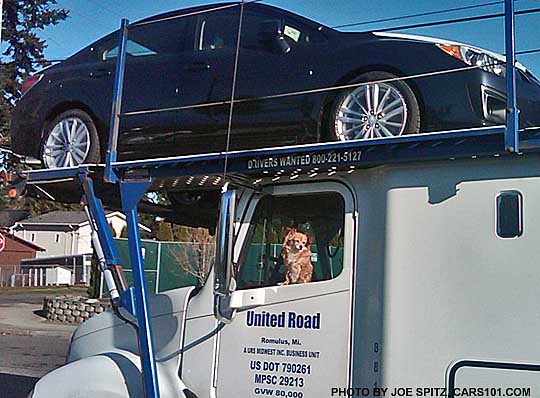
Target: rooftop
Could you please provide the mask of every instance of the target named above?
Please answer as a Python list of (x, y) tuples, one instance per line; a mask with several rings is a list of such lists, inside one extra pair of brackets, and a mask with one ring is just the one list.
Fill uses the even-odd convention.
[[(87, 222), (87, 217), (85, 211), (65, 211), (57, 210), (23, 220), (19, 221), (20, 224), (75, 224), (79, 225)], [(113, 213), (111, 210), (106, 212), (107, 215)]]

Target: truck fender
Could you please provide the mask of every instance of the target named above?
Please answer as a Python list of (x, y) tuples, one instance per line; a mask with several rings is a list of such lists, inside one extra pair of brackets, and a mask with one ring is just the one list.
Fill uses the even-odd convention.
[[(78, 360), (61, 367), (49, 373), (39, 380), (35, 386), (32, 398), (131, 398), (144, 396), (139, 357), (129, 352), (112, 352), (95, 355)], [(169, 377), (167, 370), (158, 366), (158, 375), (161, 397), (185, 397), (184, 392), (185, 386), (178, 377)]]

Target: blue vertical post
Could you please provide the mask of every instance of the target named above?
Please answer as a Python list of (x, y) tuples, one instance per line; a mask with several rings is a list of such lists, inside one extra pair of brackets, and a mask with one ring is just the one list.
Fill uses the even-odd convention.
[(147, 190), (149, 185), (149, 181), (120, 181), (120, 189), (122, 208), (126, 216), (128, 241), (134, 288), (135, 304), (135, 312), (137, 320), (139, 332), (139, 349), (143, 374), (144, 389), (146, 398), (159, 398), (159, 391), (155, 355), (148, 303), (144, 272), (144, 264), (142, 256), (140, 237), (138, 226), (137, 204), (140, 198)]
[(112, 169), (112, 163), (116, 161), (117, 155), (117, 145), (119, 130), (124, 80), (126, 57), (126, 46), (127, 42), (129, 21), (123, 17), (121, 24), (117, 58), (111, 113), (109, 127), (109, 138), (106, 159), (106, 165), (104, 178), (106, 182), (113, 183), (117, 181), (116, 175)]
[(519, 113), (517, 105), (516, 84), (515, 55), (514, 12), (514, 0), (505, 0), (505, 42), (506, 64), (506, 120), (505, 143), (505, 149), (510, 152), (519, 152)]

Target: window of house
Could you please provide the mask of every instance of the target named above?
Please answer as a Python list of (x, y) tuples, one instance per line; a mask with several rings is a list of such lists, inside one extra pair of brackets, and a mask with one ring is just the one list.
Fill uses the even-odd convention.
[(286, 281), (287, 267), (284, 257), (283, 247), (285, 236), (293, 228), (298, 232), (309, 237), (310, 260), (313, 268), (311, 281), (320, 281), (332, 279), (339, 275), (343, 268), (343, 236), (345, 211), (343, 198), (338, 193), (318, 193), (312, 194), (277, 196), (265, 196), (259, 203), (254, 215), (249, 234), (248, 242), (244, 249), (240, 259), (236, 277), (238, 288), (243, 289), (278, 285)]
[[(185, 47), (188, 22), (188, 18), (177, 18), (166, 21), (157, 22), (139, 26), (135, 25), (129, 28), (128, 37), (126, 44), (126, 50), (127, 54), (135, 57), (146, 56), (151, 56), (161, 54), (172, 54), (179, 53), (185, 50)], [(118, 34), (114, 34), (110, 40), (103, 46), (104, 48), (102, 55), (103, 60), (114, 58), (118, 55)]]

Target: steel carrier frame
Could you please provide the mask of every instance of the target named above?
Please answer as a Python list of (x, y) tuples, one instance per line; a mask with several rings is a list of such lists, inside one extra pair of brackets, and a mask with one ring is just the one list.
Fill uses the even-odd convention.
[[(19, 192), (23, 185), (50, 199), (63, 200), (50, 194), (50, 188), (75, 183), (82, 196), (92, 230), (92, 241), (111, 297), (116, 308), (123, 308), (135, 318), (139, 332), (139, 345), (145, 398), (159, 398), (159, 391), (153, 341), (137, 217), (137, 206), (143, 194), (152, 188), (161, 188), (168, 184), (196, 190), (209, 186), (217, 189), (227, 181), (255, 188), (263, 179), (282, 180), (293, 180), (303, 173), (311, 177), (323, 174), (331, 175), (340, 172), (349, 172), (382, 164), (435, 159), (450, 159), (501, 156), (517, 156), (526, 151), (538, 151), (540, 147), (540, 127), (519, 130), (516, 97), (516, 85), (513, 0), (505, 0), (505, 43), (507, 58), (506, 66), (507, 94), (506, 125), (363, 141), (336, 142), (164, 158), (122, 162), (117, 162), (116, 155), (129, 23), (125, 18), (121, 24), (108, 149), (105, 165), (85, 165), (77, 167), (46, 170), (35, 170), (18, 173), (23, 180), (15, 185)], [(93, 181), (101, 178), (119, 188), (121, 207), (126, 216), (130, 259), (133, 272), (133, 286), (128, 287), (123, 279), (119, 258), (106, 220), (102, 201), (96, 196)]]

